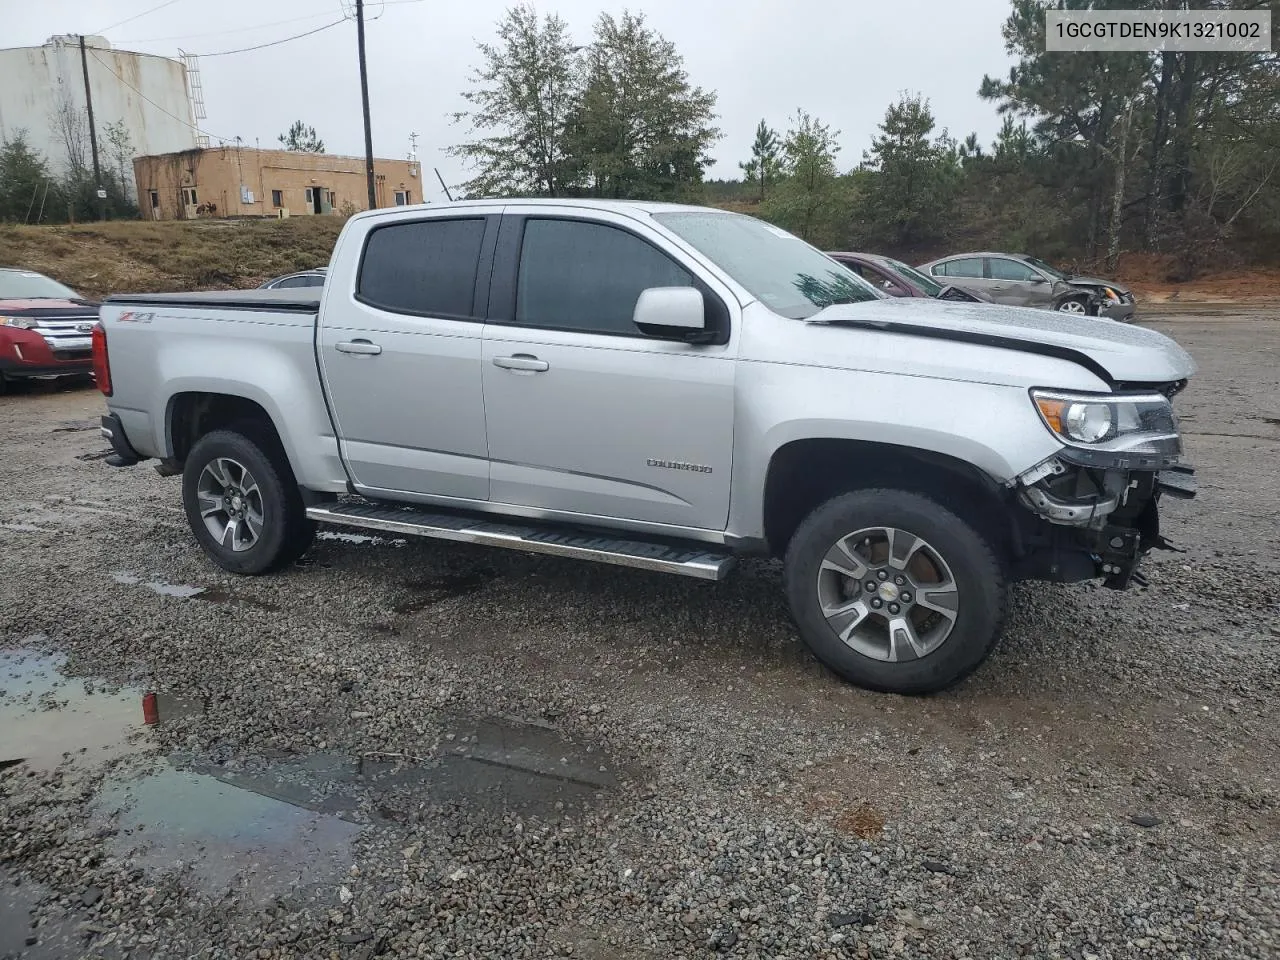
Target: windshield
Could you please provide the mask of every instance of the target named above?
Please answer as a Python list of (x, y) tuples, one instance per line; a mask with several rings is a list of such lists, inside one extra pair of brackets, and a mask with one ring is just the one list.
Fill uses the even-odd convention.
[(881, 295), (869, 284), (851, 271), (787, 232), (756, 219), (738, 214), (689, 212), (657, 214), (655, 219), (693, 245), (755, 297), (779, 315), (792, 319), (807, 319), (830, 305), (882, 299)]
[(886, 257), (885, 261), (892, 269), (913, 281), (930, 297), (936, 297), (945, 288), (930, 277), (905, 263)]
[(38, 273), (12, 270), (0, 270), (0, 299), (18, 300), (23, 299), (79, 299), (79, 295), (68, 287)]
[(1057, 269), (1046, 262), (1037, 258), (1028, 256), (1021, 258), (1028, 264), (1040, 270), (1055, 279), (1062, 280), (1069, 279), (1068, 275)]

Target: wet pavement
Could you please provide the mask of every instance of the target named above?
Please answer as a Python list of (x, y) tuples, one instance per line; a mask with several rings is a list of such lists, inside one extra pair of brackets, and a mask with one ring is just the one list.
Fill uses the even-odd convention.
[[(84, 830), (105, 842), (107, 855), (137, 870), (147, 883), (174, 882), (215, 902), (227, 900), (259, 907), (282, 901), (342, 904), (350, 894), (343, 882), (354, 868), (353, 842), (368, 828), (394, 831), (437, 810), (540, 817), (550, 822), (582, 810), (618, 785), (620, 772), (611, 759), (593, 747), (573, 743), (544, 722), (504, 718), (442, 717), (437, 748), (419, 755), (376, 750), (354, 756), (322, 751), (300, 756), (252, 756), (214, 765), (177, 751), (163, 757), (144, 717), (142, 689), (135, 687), (110, 688), (95, 678), (67, 675), (67, 656), (49, 649), (46, 637), (33, 635), (16, 648), (0, 651), (0, 769), (87, 784), (93, 793)], [(0, 871), (0, 959), (69, 957), (92, 946), (93, 956), (115, 956), (105, 932), (41, 886)], [(112, 581), (180, 601), (221, 600), (220, 591), (153, 580), (117, 570)], [(204, 711), (201, 699), (162, 694), (157, 699), (160, 723)], [(471, 583), (417, 584), (430, 597), (438, 590), (464, 594)], [(102, 891), (88, 887), (80, 907), (93, 907)], [(40, 914), (39, 930), (30, 924)]]
[[(719, 585), (507, 551), (323, 530), (301, 563), (270, 577), (234, 577), (210, 565), (187, 530), (176, 479), (105, 466), (94, 430), (55, 430), (102, 412), (97, 393), (20, 393), (0, 398), (0, 480), (22, 494), (0, 500), (0, 735), (8, 765), (0, 771), (0, 956), (291, 960), (474, 957), (642, 960), (672, 957), (813, 958), (1275, 958), (1280, 944), (1280, 671), (1280, 481), (1274, 468), (1280, 439), (1280, 321), (1181, 319), (1166, 326), (1195, 354), (1203, 372), (1177, 400), (1202, 496), (1162, 504), (1162, 529), (1188, 553), (1153, 553), (1144, 566), (1150, 586), (1128, 592), (1029, 583), (1014, 590), (1008, 627), (992, 658), (961, 687), (933, 698), (870, 695), (837, 682), (804, 652), (787, 617), (776, 564), (749, 563)], [(142, 724), (142, 695), (157, 691), (160, 723)]]

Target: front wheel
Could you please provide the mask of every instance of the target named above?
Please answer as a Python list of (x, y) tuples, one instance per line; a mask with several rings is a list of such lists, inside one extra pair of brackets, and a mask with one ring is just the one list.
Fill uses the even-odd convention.
[(906, 694), (932, 693), (947, 688), (967, 676), (984, 660), (997, 638), (1004, 619), (1007, 589), (1003, 569), (988, 541), (961, 518), (925, 496), (895, 490), (875, 489), (842, 494), (817, 508), (801, 523), (786, 552), (784, 577), (789, 603), (804, 642), (824, 664), (851, 683), (876, 690)]
[(226, 570), (240, 574), (258, 574), (272, 571), (298, 559), (310, 544), (314, 534), (314, 524), (306, 518), (305, 507), (282, 449), (264, 431), (216, 430), (199, 439), (187, 457), (183, 472), (183, 502), (189, 524), (200, 544), (213, 561)]
[(1072, 297), (1064, 300), (1058, 304), (1056, 311), (1065, 313), (1084, 316), (1089, 314), (1090, 312), (1086, 298), (1076, 297)]

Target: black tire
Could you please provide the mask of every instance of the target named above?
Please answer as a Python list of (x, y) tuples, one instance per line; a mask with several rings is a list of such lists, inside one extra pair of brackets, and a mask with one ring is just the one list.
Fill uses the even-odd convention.
[[(1054, 307), (1055, 311), (1067, 313), (1069, 315), (1096, 316), (1097, 312), (1096, 308), (1091, 308), (1088, 296), (1069, 296), (1061, 299)], [(1077, 303), (1084, 309), (1079, 314), (1072, 311), (1063, 310), (1063, 306), (1068, 303)]]
[[(236, 574), (253, 575), (271, 572), (298, 560), (314, 539), (315, 524), (306, 517), (305, 506), (283, 449), (271, 432), (251, 422), (208, 433), (195, 444), (185, 460), (182, 483), (183, 504), (191, 530), (203, 549), (218, 566)], [(201, 516), (197, 493), (200, 478), (206, 466), (218, 458), (230, 458), (250, 470), (260, 492), (263, 521), (261, 534), (249, 549), (237, 551), (220, 543), (208, 530)]]
[[(803, 521), (790, 542), (785, 558), (784, 579), (788, 601), (803, 640), (817, 658), (847, 681), (872, 690), (905, 694), (925, 694), (940, 691), (957, 683), (983, 663), (999, 635), (1007, 607), (1007, 584), (1004, 570), (990, 543), (973, 527), (941, 505), (922, 495), (889, 489), (870, 489), (841, 494), (818, 507)], [(937, 648), (918, 658), (893, 662), (868, 656), (843, 642), (822, 613), (818, 582), (823, 559), (839, 539), (859, 530), (891, 526), (925, 540), (949, 566), (957, 591), (956, 615), (951, 631)]]

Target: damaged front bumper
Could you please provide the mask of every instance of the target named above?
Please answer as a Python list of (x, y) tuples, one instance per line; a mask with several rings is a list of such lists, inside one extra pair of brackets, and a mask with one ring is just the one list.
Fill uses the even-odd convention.
[(1128, 469), (1088, 467), (1056, 456), (1017, 477), (1013, 486), (1022, 509), (1017, 526), (1016, 575), (1021, 579), (1072, 581), (1101, 578), (1106, 587), (1122, 590), (1134, 582), (1145, 583), (1138, 570), (1142, 557), (1153, 548), (1174, 549), (1159, 531), (1159, 501), (1163, 495), (1186, 499), (1197, 495), (1193, 468), (1167, 460), (1157, 469)]

